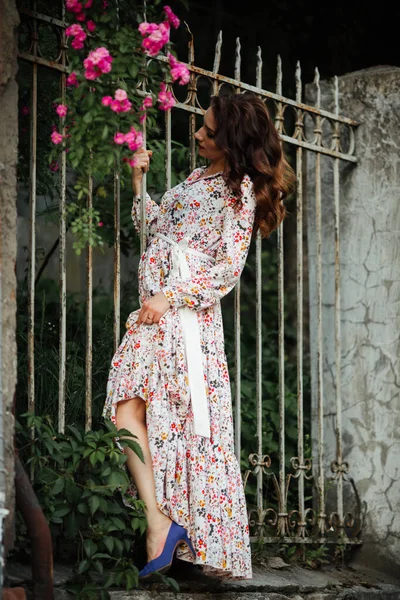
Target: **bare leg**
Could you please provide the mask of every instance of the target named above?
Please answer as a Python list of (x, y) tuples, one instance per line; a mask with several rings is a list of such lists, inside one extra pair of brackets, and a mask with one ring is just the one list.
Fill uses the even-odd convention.
[(146, 425), (146, 409), (145, 402), (137, 396), (131, 399), (119, 402), (117, 409), (117, 429), (125, 428), (138, 437), (136, 440), (142, 448), (145, 463), (130, 449), (126, 447), (125, 452), (128, 456), (127, 465), (138, 491), (140, 499), (146, 503), (146, 515), (148, 523), (146, 542), (148, 561), (158, 557), (162, 552), (171, 522), (169, 518), (160, 511), (157, 505), (153, 470)]

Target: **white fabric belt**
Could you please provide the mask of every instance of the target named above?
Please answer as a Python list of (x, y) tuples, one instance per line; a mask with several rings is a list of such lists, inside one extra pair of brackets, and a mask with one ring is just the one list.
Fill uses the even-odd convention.
[[(182, 326), (188, 372), (190, 394), (194, 419), (194, 434), (210, 438), (210, 425), (205, 382), (204, 377), (200, 330), (197, 314), (187, 306), (181, 306), (178, 310)], [(190, 253), (214, 263), (214, 259), (208, 255), (188, 247), (188, 238), (183, 238), (179, 243), (160, 233), (156, 233), (155, 237), (161, 238), (172, 245), (171, 258), (171, 275), (176, 276), (181, 279), (190, 279), (191, 274), (186, 255)]]

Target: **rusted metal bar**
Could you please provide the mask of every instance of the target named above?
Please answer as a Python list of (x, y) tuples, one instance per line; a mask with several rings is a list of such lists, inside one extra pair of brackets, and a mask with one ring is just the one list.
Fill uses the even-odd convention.
[[(315, 159), (315, 201), (316, 223), (316, 293), (317, 315), (317, 395), (318, 417), (318, 520), (319, 532), (321, 536), (325, 535), (326, 528), (325, 521), (326, 517), (325, 510), (325, 492), (324, 469), (324, 433), (323, 410), (323, 350), (322, 327), (322, 258), (321, 254), (322, 238), (321, 211), (321, 155), (317, 153)], [(315, 77), (314, 82), (316, 86), (316, 107), (320, 107), (321, 96), (319, 71), (315, 68)], [(322, 135), (321, 123), (321, 119), (318, 114), (316, 117), (314, 131), (317, 142), (319, 142)]]
[[(222, 42), (222, 30), (220, 30), (218, 34), (217, 42), (216, 43), (214, 60), (213, 67), (213, 73), (218, 73), (220, 65), (221, 58)], [(217, 95), (218, 93), (218, 83), (216, 79), (214, 79), (213, 84), (213, 95)]]
[[(285, 369), (284, 346), (284, 266), (283, 223), (281, 223), (277, 231), (278, 271), (278, 349), (279, 371), (279, 481), (278, 521), (277, 532), (280, 536), (287, 534), (288, 525), (287, 500), (285, 474)], [(280, 56), (278, 56), (277, 67), (277, 78), (276, 85), (277, 95), (281, 98), (282, 90), (282, 65)], [(283, 117), (282, 106), (279, 101), (277, 105), (276, 126), (279, 133), (282, 131), (283, 123)]]
[[(26, 8), (20, 7), (19, 9), (19, 13), (26, 16), (36, 20), (42, 21), (50, 24), (55, 25), (61, 28), (65, 28), (67, 26), (67, 22), (64, 19), (62, 20), (39, 13), (35, 10), (30, 10)], [(63, 11), (63, 17), (65, 16), (64, 9)]]
[(114, 306), (114, 322), (113, 324), (114, 352), (116, 351), (119, 345), (120, 337), (120, 298), (121, 278), (120, 237), (120, 172), (116, 169), (114, 173), (114, 275), (113, 284)]
[(28, 477), (20, 461), (18, 454), (15, 457), (15, 478), (16, 506), (21, 513), (26, 525), (29, 537), (31, 541), (31, 560), (33, 587), (33, 600), (53, 600), (53, 565), (52, 542), (49, 526), (40, 506)]
[[(296, 193), (296, 242), (297, 250), (296, 254), (297, 266), (296, 271), (297, 325), (297, 424), (298, 430), (297, 434), (298, 482), (298, 501), (300, 518), (298, 524), (298, 533), (301, 537), (305, 535), (305, 525), (304, 480), (305, 473), (304, 466), (304, 425), (303, 402), (303, 150), (299, 146), (296, 151), (296, 180), (297, 184)], [(301, 103), (302, 95), (301, 66), (298, 61), (296, 68), (295, 76), (296, 84), (296, 101)], [(303, 123), (300, 109), (297, 110), (296, 130), (296, 134), (300, 140), (303, 132)]]
[[(360, 124), (352, 119), (339, 115), (338, 116), (331, 112), (302, 103), (298, 103), (293, 99), (285, 97), (280, 94), (268, 91), (249, 84), (244, 83), (239, 80), (221, 75), (208, 70), (197, 67), (193, 64), (188, 63), (186, 65), (190, 71), (196, 74), (204, 76), (212, 80), (216, 80), (221, 83), (226, 83), (236, 88), (253, 92), (266, 98), (269, 98), (278, 101), (295, 108), (300, 108), (306, 112), (314, 115), (318, 115), (326, 117), (332, 120), (337, 120), (342, 123), (343, 123), (356, 127)], [(168, 58), (160, 55), (156, 58), (161, 62), (168, 62)]]
[(18, 54), (18, 58), (22, 59), (37, 65), (49, 67), (50, 68), (61, 72), (68, 73), (68, 68), (63, 66), (58, 61), (50, 60), (24, 52), (20, 51)]
[[(92, 245), (88, 243), (86, 251), (86, 345), (85, 368), (85, 431), (90, 431), (92, 424), (92, 359), (93, 355), (92, 348), (92, 334), (93, 300), (93, 258)], [(89, 176), (88, 187), (87, 208), (90, 212), (93, 207), (93, 177)], [(90, 217), (88, 222), (90, 235), (91, 237), (92, 223), (92, 218)]]
[[(36, 259), (36, 195), (37, 173), (37, 97), (38, 69), (37, 64), (32, 64), (31, 112), (31, 124), (30, 155), (30, 179), (29, 202), (30, 219), (29, 240), (29, 272), (28, 279), (29, 283), (28, 306), (28, 411), (34, 412), (35, 408), (35, 354), (34, 350), (35, 342), (34, 334), (35, 320), (35, 281)], [(35, 21), (33, 24), (33, 52), (37, 54), (37, 29)]]
[(241, 291), (240, 280), (235, 287), (234, 298), (234, 329), (235, 351), (235, 408), (234, 412), (235, 416), (234, 420), (235, 428), (235, 454), (240, 465), (241, 437), (241, 330), (240, 299)]
[[(196, 131), (196, 117), (194, 112), (189, 115), (189, 153), (190, 171), (193, 171), (196, 167), (196, 141), (194, 136)], [(197, 84), (195, 75), (191, 72), (188, 87), (188, 99), (189, 105), (193, 105), (193, 109), (196, 100), (197, 90)], [(188, 41), (188, 64), (194, 64), (194, 39), (191, 31), (188, 26), (187, 29), (189, 38)], [(204, 111), (200, 110), (199, 114), (203, 115)]]
[[(61, 155), (60, 184), (59, 223), (59, 300), (60, 304), (59, 321), (59, 360), (58, 401), (58, 429), (61, 433), (65, 431), (65, 408), (66, 386), (66, 153), (64, 150)], [(65, 31), (63, 28), (61, 36), (62, 63), (64, 67), (66, 63), (66, 42)], [(64, 72), (61, 75), (61, 95), (63, 104), (65, 104), (66, 92), (66, 76)], [(64, 136), (66, 132), (64, 127), (65, 123), (65, 118), (60, 118), (60, 123)], [(63, 16), (65, 9), (64, 4), (63, 7)]]
[(165, 177), (165, 184), (167, 190), (171, 188), (171, 157), (172, 159), (171, 150), (171, 111), (166, 111), (165, 116)]
[[(280, 133), (281, 140), (297, 147), (300, 147), (313, 152), (318, 153), (340, 159), (348, 162), (357, 163), (357, 157), (347, 153), (339, 152), (330, 148), (314, 144), (305, 140), (300, 140), (282, 133)], [(204, 114), (204, 110), (195, 106), (190, 105), (177, 102), (174, 108), (183, 110), (192, 113), (192, 117), (195, 114), (202, 115)], [(351, 131), (350, 129), (350, 136), (352, 136)]]
[[(141, 196), (142, 200), (140, 206), (140, 218), (141, 222), (140, 237), (140, 251), (141, 255), (145, 252), (146, 246), (147, 229), (146, 222), (146, 207), (147, 185), (147, 176), (145, 172), (143, 172), (142, 177), (141, 192)], [(146, 122), (144, 121), (142, 126), (143, 136), (143, 146), (145, 149), (147, 140), (146, 129)]]
[(4, 556), (5, 552), (4, 519), (10, 512), (5, 508), (6, 500), (6, 496), (5, 491), (6, 487), (5, 474), (6, 474), (4, 456), (5, 451), (4, 444), (4, 431), (5, 423), (3, 389), (3, 312), (3, 295), (2, 284), (3, 262), (3, 225), (2, 216), (0, 213), (0, 594), (3, 590), (4, 570)]
[[(335, 380), (336, 402), (336, 445), (337, 497), (337, 509), (340, 533), (343, 533), (344, 523), (343, 496), (343, 474), (342, 421), (341, 373), (341, 304), (340, 281), (340, 202), (339, 193), (340, 189), (339, 168), (339, 159), (335, 159), (333, 166), (334, 210), (334, 228), (335, 250)], [(336, 76), (334, 80), (335, 92), (335, 113), (339, 114), (339, 92), (338, 79)], [(338, 150), (340, 142), (339, 124), (335, 123), (334, 142)], [(347, 462), (345, 465), (345, 472), (349, 471)]]
[[(236, 38), (235, 59), (235, 63), (234, 76), (236, 80), (240, 81), (241, 75), (241, 50), (240, 37)], [(240, 93), (240, 89), (236, 89), (235, 91), (236, 93)]]
[[(240, 279), (234, 290), (234, 322), (235, 356), (235, 437), (235, 452), (237, 459), (240, 465), (241, 443), (241, 284)], [(240, 79), (241, 66), (240, 43), (239, 37), (236, 40), (235, 63), (234, 72), (236, 78)]]
[[(257, 431), (257, 451), (259, 462), (263, 454), (263, 448), (262, 389), (262, 242), (261, 233), (259, 229), (256, 236), (256, 334), (256, 409)], [(259, 468), (257, 472), (257, 499), (258, 521), (262, 523), (263, 501), (263, 469)], [(261, 88), (262, 72), (262, 61), (261, 48), (258, 47), (257, 55), (256, 76), (256, 86)]]

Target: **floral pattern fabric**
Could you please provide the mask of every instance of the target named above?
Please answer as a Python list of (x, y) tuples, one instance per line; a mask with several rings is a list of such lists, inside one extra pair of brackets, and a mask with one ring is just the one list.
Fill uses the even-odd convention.
[[(252, 578), (247, 510), (240, 470), (234, 451), (231, 391), (225, 349), (220, 299), (232, 289), (239, 279), (247, 257), (254, 221), (256, 203), (251, 179), (246, 175), (242, 182), (242, 199), (238, 207), (221, 174), (205, 177), (203, 168), (198, 168), (183, 182), (165, 193), (159, 204), (146, 197), (147, 247), (140, 260), (138, 272), (140, 303), (160, 291), (165, 294), (172, 306), (157, 323), (136, 325), (139, 309), (131, 313), (126, 324), (127, 331), (112, 361), (103, 416), (116, 423), (117, 402), (138, 396), (146, 402), (146, 420), (159, 508), (180, 525), (186, 528), (196, 551), (195, 563), (201, 565), (207, 573), (238, 578)], [(210, 438), (195, 435), (183, 336), (178, 307), (186, 306), (196, 312), (199, 324), (211, 433)], [(171, 272), (171, 244), (155, 235), (158, 231), (178, 243), (186, 237), (189, 247), (216, 259), (214, 264), (193, 253), (187, 253), (192, 278), (180, 281)], [(136, 231), (140, 231), (140, 199), (134, 199), (132, 217)], [(183, 547), (178, 549), (178, 558), (192, 562), (192, 556)], [(137, 494), (133, 483), (125, 499), (126, 503)]]

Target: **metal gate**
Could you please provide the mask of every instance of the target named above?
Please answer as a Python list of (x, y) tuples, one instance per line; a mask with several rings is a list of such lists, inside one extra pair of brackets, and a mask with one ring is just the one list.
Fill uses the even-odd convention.
[[(190, 151), (190, 170), (196, 167), (195, 145), (196, 115), (202, 115), (206, 108), (201, 105), (198, 94), (200, 81), (207, 79), (211, 94), (218, 94), (223, 86), (230, 86), (236, 94), (251, 90), (265, 101), (274, 118), (283, 143), (293, 150), (297, 179), (296, 202), (296, 248), (297, 258), (296, 291), (297, 455), (289, 458), (285, 450), (285, 412), (284, 223), (277, 232), (278, 289), (279, 437), (279, 449), (275, 457), (269, 456), (263, 435), (263, 367), (262, 310), (263, 242), (258, 234), (255, 245), (256, 283), (255, 287), (256, 369), (255, 394), (255, 441), (244, 476), (244, 484), (256, 479), (255, 505), (249, 512), (253, 539), (261, 539), (265, 542), (358, 544), (360, 531), (359, 520), (345, 510), (342, 485), (350, 466), (344, 462), (341, 432), (340, 359), (340, 295), (339, 226), (340, 192), (339, 165), (344, 162), (355, 163), (354, 140), (355, 121), (340, 114), (338, 81), (335, 77), (334, 112), (322, 110), (319, 75), (315, 70), (316, 105), (304, 104), (300, 63), (295, 72), (296, 96), (293, 100), (282, 95), (282, 64), (278, 56), (275, 92), (262, 89), (262, 55), (258, 48), (254, 85), (241, 82), (241, 45), (237, 38), (234, 78), (219, 74), (222, 45), (222, 32), (218, 35), (212, 72), (195, 66), (193, 38), (190, 37), (187, 65), (191, 73), (186, 99), (166, 114), (166, 185), (171, 185), (171, 122), (177, 111), (189, 112), (188, 144)], [(31, 119), (29, 168), (30, 187), (29, 196), (30, 215), (28, 349), (29, 382), (28, 387), (28, 409), (35, 412), (34, 304), (36, 267), (35, 225), (37, 192), (37, 138), (40, 125), (38, 118), (37, 88), (42, 69), (49, 69), (59, 74), (62, 93), (65, 94), (66, 64), (65, 16), (62, 7), (52, 7), (53, 16), (39, 13), (34, 1), (30, 10), (21, 5), (20, 13), (25, 33), (25, 42), (19, 53), (20, 59), (30, 65), (32, 78), (30, 111)], [(332, 250), (335, 267), (335, 295), (331, 302), (335, 305), (336, 388), (336, 459), (331, 466), (331, 473), (327, 473), (324, 464), (324, 408), (322, 335), (321, 188), (321, 159), (325, 155), (333, 162), (334, 232), (335, 246)], [(312, 450), (313, 458), (305, 454), (304, 395), (303, 230), (305, 188), (304, 183), (304, 157), (311, 152), (315, 155), (314, 195), (317, 239), (316, 260), (310, 267), (314, 272), (317, 286), (318, 334), (315, 370), (317, 374), (317, 439)], [(65, 425), (65, 391), (67, 323), (66, 318), (66, 161), (64, 152), (60, 170), (59, 227), (59, 300), (60, 304), (58, 374), (58, 427), (63, 432)], [(239, 283), (234, 292), (235, 321), (234, 326), (235, 346), (234, 405), (235, 427), (235, 450), (239, 461), (241, 449), (242, 380), (241, 365), (241, 288)], [(88, 430), (92, 423), (92, 318), (93, 266), (92, 247), (86, 249), (86, 408), (85, 423)], [(114, 350), (118, 347), (120, 327), (120, 181), (116, 172), (114, 182)], [(57, 56), (47, 57), (41, 47), (41, 28), (52, 29), (60, 42)], [(336, 487), (336, 506), (328, 515), (326, 508), (326, 486), (329, 479)], [(88, 208), (93, 205), (92, 188), (89, 181)], [(289, 493), (294, 494), (295, 506), (288, 504)], [(144, 247), (145, 234), (142, 230), (140, 246)], [(272, 481), (272, 492), (264, 483)], [(305, 498), (307, 489), (313, 498)], [(341, 147), (345, 138), (347, 147)], [(297, 482), (297, 491), (292, 489)]]

